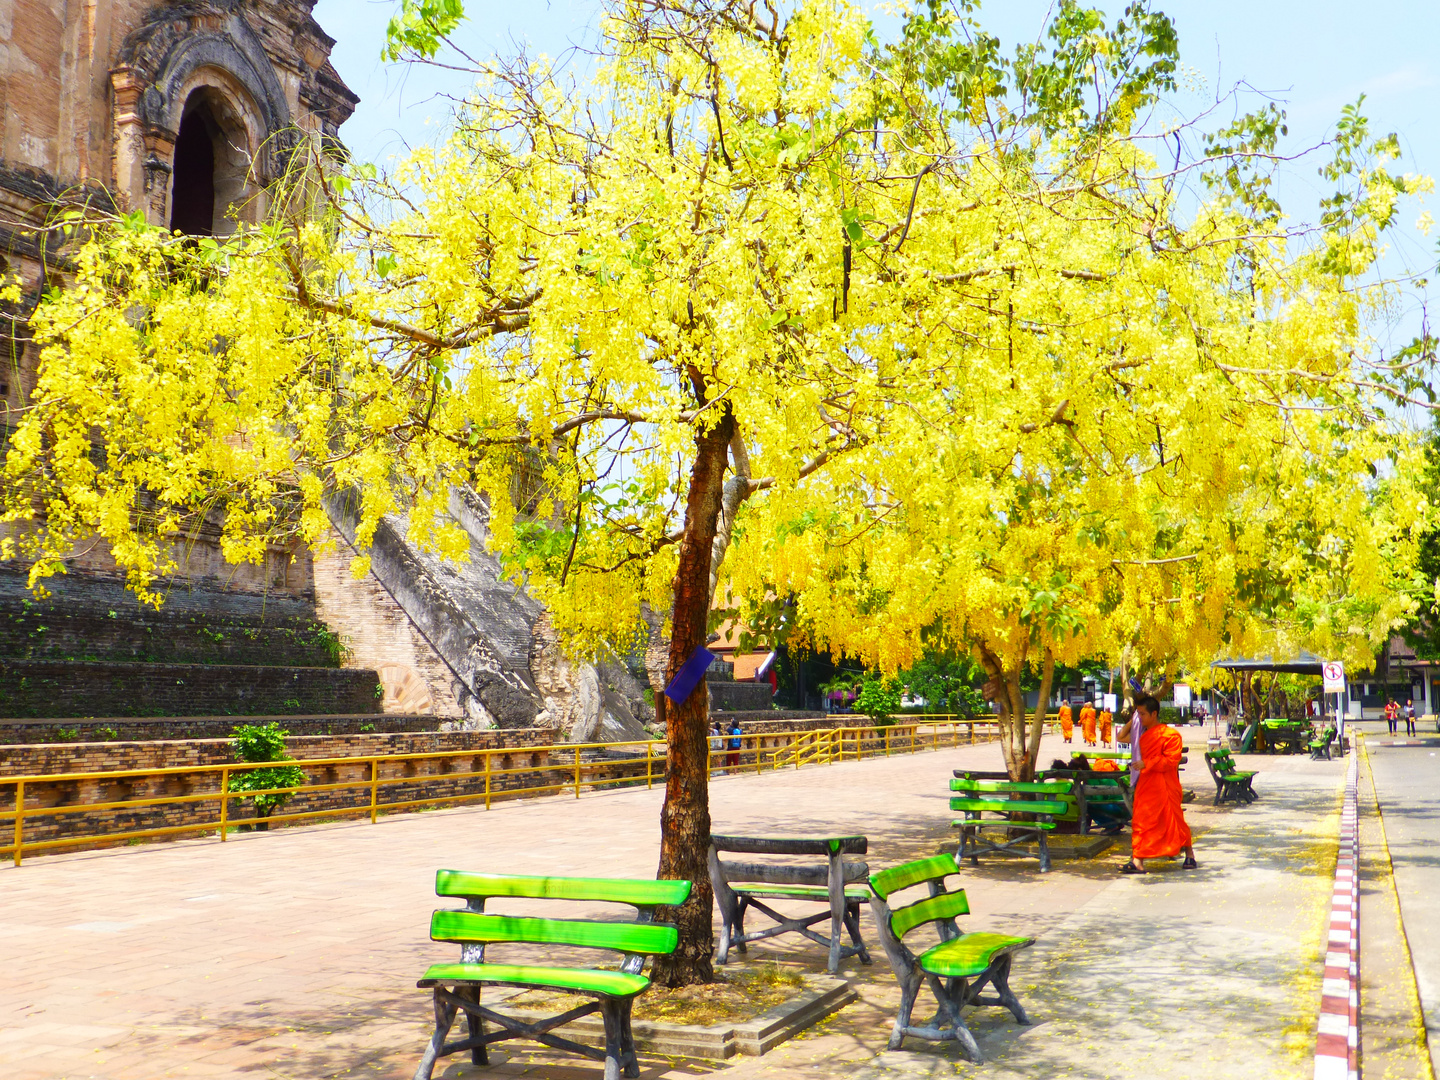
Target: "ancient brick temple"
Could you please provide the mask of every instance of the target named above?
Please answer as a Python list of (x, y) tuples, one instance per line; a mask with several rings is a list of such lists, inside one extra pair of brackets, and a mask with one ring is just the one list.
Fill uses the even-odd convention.
[[(306, 549), (272, 550), (261, 566), (228, 564), (206, 531), (176, 544), (177, 572), (160, 612), (141, 611), (100, 544), (79, 544), (46, 602), (28, 594), (21, 568), (0, 565), (0, 717), (391, 712), (434, 715), (505, 727), (545, 724), (582, 738), (638, 734), (639, 685), (623, 664), (573, 667), (557, 652), (541, 607), (507, 582), (484, 546), (487, 510), (478, 500), (457, 492), (451, 511), (474, 539), (469, 565), (442, 565), (408, 543), (404, 519), (388, 520), (377, 538), (373, 574), (359, 582), (349, 574), (351, 530), (343, 499), (332, 504), (334, 549), (313, 558)], [(0, 0), (0, 271), (20, 276), (31, 308), (45, 288), (65, 284), (65, 264), (33, 227), (74, 201), (99, 203), (193, 235), (226, 235), (239, 221), (263, 218), (268, 187), (296, 149), (339, 153), (340, 128), (359, 102), (328, 61), (334, 42), (313, 19), (311, 0)], [(34, 384), (37, 357), (22, 320), (0, 323), (0, 444), (15, 425)]]

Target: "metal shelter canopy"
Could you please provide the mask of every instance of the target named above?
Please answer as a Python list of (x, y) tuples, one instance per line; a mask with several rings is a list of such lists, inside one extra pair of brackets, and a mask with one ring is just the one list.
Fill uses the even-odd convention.
[(1211, 667), (1232, 671), (1264, 671), (1294, 674), (1322, 675), (1323, 661), (1311, 653), (1301, 650), (1295, 658), (1284, 661), (1277, 661), (1269, 657), (1263, 657), (1251, 659), (1240, 658), (1217, 661), (1212, 663)]

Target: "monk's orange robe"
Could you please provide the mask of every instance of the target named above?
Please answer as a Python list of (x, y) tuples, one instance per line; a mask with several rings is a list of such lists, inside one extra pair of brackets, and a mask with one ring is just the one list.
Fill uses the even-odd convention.
[(1102, 744), (1108, 746), (1112, 744), (1113, 726), (1113, 716), (1110, 710), (1106, 709), (1099, 713), (1100, 740)]
[(1094, 760), (1091, 764), (1091, 771), (1096, 772), (1120, 772), (1120, 766), (1116, 761), (1104, 758)]
[(1096, 729), (1097, 715), (1093, 705), (1087, 704), (1081, 708), (1080, 721), (1085, 744), (1092, 746), (1096, 744)]
[(1157, 724), (1142, 735), (1140, 746), (1142, 762), (1140, 775), (1135, 787), (1132, 822), (1132, 854), (1137, 859), (1177, 855), (1193, 841), (1182, 810), (1182, 794), (1178, 773), (1184, 743), (1180, 734), (1168, 726)]
[(1071, 708), (1068, 703), (1061, 706), (1058, 713), (1061, 730), (1064, 741), (1068, 743), (1072, 741), (1073, 731), (1073, 721)]

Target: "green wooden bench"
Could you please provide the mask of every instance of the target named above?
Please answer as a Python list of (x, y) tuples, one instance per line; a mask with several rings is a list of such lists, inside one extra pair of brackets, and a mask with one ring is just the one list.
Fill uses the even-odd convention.
[[(950, 783), (951, 791), (961, 793), (951, 798), (951, 810), (965, 813), (965, 818), (951, 823), (961, 831), (957, 859), (970, 858), (972, 865), (978, 865), (978, 856), (985, 852), (1028, 854), (1015, 848), (1020, 844), (1038, 840), (1040, 872), (1047, 872), (1051, 865), (1046, 834), (1055, 829), (1054, 816), (1066, 812), (1066, 804), (1057, 796), (1071, 794), (1074, 784), (1068, 780), (1056, 780), (1023, 782), (974, 778), (958, 771)], [(1006, 829), (1010, 836), (1005, 841), (993, 840), (983, 835), (986, 829)], [(1026, 820), (1016, 815), (1033, 815), (1035, 820)]]
[[(431, 965), (417, 985), (434, 991), (435, 1032), (415, 1074), (415, 1080), (429, 1080), (437, 1059), (469, 1049), (473, 1064), (488, 1065), (486, 1046), (518, 1037), (605, 1062), (605, 1080), (639, 1076), (631, 1027), (632, 1000), (650, 986), (643, 972), (646, 957), (672, 953), (678, 945), (676, 928), (653, 922), (655, 906), (683, 904), (691, 892), (691, 882), (683, 880), (645, 880), (501, 875), (439, 870), (436, 879), (436, 895), (466, 899), (466, 908), (436, 910), (431, 919), (431, 939), (461, 945), (460, 962)], [(486, 985), (542, 988), (591, 997), (595, 1000), (532, 1024), (485, 1009), (480, 1003), (481, 988)], [(486, 962), (486, 946), (501, 943), (528, 943), (612, 950), (624, 954), (617, 970)], [(636, 909), (636, 921), (623, 922), (524, 917), (484, 913), (485, 901), (496, 898), (590, 901), (629, 905)], [(603, 1015), (605, 1048), (589, 1047), (551, 1033), (552, 1029), (598, 1011)], [(455, 1042), (444, 1041), (460, 1011), (464, 1011), (469, 1037)], [(485, 1020), (503, 1030), (486, 1033)]]
[[(859, 906), (869, 902), (870, 890), (864, 882), (869, 872), (867, 863), (846, 861), (844, 855), (865, 855), (869, 844), (864, 836), (783, 838), (764, 838), (712, 835), (708, 858), (711, 881), (723, 922), (715, 961), (727, 964), (731, 947), (744, 954), (748, 943), (787, 933), (799, 933), (828, 949), (828, 972), (835, 974), (842, 959), (856, 955), (867, 965), (872, 961), (859, 932)], [(720, 853), (741, 853), (789, 856), (824, 856), (825, 863), (814, 865), (722, 861)], [(805, 901), (826, 905), (819, 912), (794, 917), (777, 912), (766, 900)], [(767, 915), (776, 925), (748, 932), (744, 928), (745, 914), (752, 907)], [(830, 919), (830, 934), (826, 936), (811, 928), (815, 923)], [(852, 944), (843, 944), (842, 931), (848, 931)]]
[(1205, 752), (1205, 758), (1207, 767), (1217, 787), (1214, 806), (1229, 800), (1252, 802), (1258, 797), (1253, 790), (1252, 783), (1256, 772), (1238, 770), (1229, 750), (1220, 749)]
[(1331, 747), (1338, 734), (1337, 728), (1332, 725), (1327, 727), (1322, 735), (1311, 740), (1308, 746), (1312, 760), (1332, 760)]
[(1264, 731), (1267, 744), (1274, 753), (1296, 753), (1304, 749), (1314, 737), (1313, 729), (1308, 722), (1283, 719), (1269, 719), (1262, 721), (1261, 726)]
[[(902, 998), (887, 1049), (900, 1049), (906, 1035), (937, 1041), (955, 1040), (973, 1062), (983, 1063), (983, 1054), (961, 1015), (965, 1006), (997, 1006), (1008, 1008), (1018, 1023), (1029, 1024), (1028, 1016), (1007, 983), (1014, 953), (1033, 944), (1033, 939), (984, 932), (962, 933), (955, 922), (956, 916), (970, 914), (964, 889), (945, 891), (945, 877), (959, 873), (955, 858), (946, 853), (886, 870), (871, 877), (872, 907), (880, 939), (902, 989)], [(922, 983), (928, 983), (938, 1004), (937, 1014), (925, 1025), (912, 1025), (912, 1015)], [(903, 942), (908, 934), (926, 924), (933, 924), (941, 941), (917, 955)], [(894, 894), (926, 884), (928, 895), (904, 906), (894, 906)], [(994, 989), (994, 996), (981, 996), (987, 984)]]

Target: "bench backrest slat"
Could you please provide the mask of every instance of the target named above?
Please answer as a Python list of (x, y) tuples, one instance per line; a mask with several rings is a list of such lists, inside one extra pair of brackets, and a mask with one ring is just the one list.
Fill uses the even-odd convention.
[(970, 913), (964, 889), (953, 891), (927, 897), (898, 910), (893, 911), (891, 917), (891, 928), (897, 939), (902, 939), (909, 932), (919, 926), (941, 919), (948, 919)]
[(1045, 794), (1051, 795), (1066, 794), (1070, 792), (1073, 786), (1073, 781), (1065, 779), (1025, 782), (955, 778), (950, 781), (950, 790), (955, 791), (968, 791), (994, 793)]
[[(795, 885), (826, 886), (829, 880), (829, 866), (825, 864), (806, 866), (796, 866), (780, 864), (740, 863), (728, 861), (717, 861), (726, 883), (744, 882)], [(868, 874), (868, 865), (863, 862), (843, 861), (843, 878), (846, 883), (864, 880)]]
[(950, 874), (957, 874), (959, 870), (953, 854), (945, 852), (940, 854), (886, 870), (871, 876), (870, 883), (875, 893), (884, 899), (891, 894), (931, 880), (941, 879)]
[(613, 902), (640, 907), (682, 904), (690, 894), (691, 882), (683, 880), (659, 880), (564, 877), (471, 873), (441, 869), (436, 874), (436, 895), (483, 899), (505, 897)]
[(717, 851), (741, 853), (784, 855), (815, 855), (828, 856), (835, 853), (854, 854), (867, 854), (868, 844), (866, 836), (855, 836), (828, 838), (771, 838), (712, 835), (711, 842)]
[(491, 915), (462, 910), (437, 910), (432, 915), (431, 934), (432, 940), (459, 943), (484, 944), (506, 942), (559, 945), (608, 949), (643, 955), (669, 954), (675, 950), (679, 939), (676, 927), (666, 924), (570, 920)]
[(1066, 808), (1066, 803), (1056, 800), (1014, 800), (954, 797), (950, 801), (951, 811), (988, 811), (1002, 813), (1021, 813), (1054, 814), (1063, 813)]

